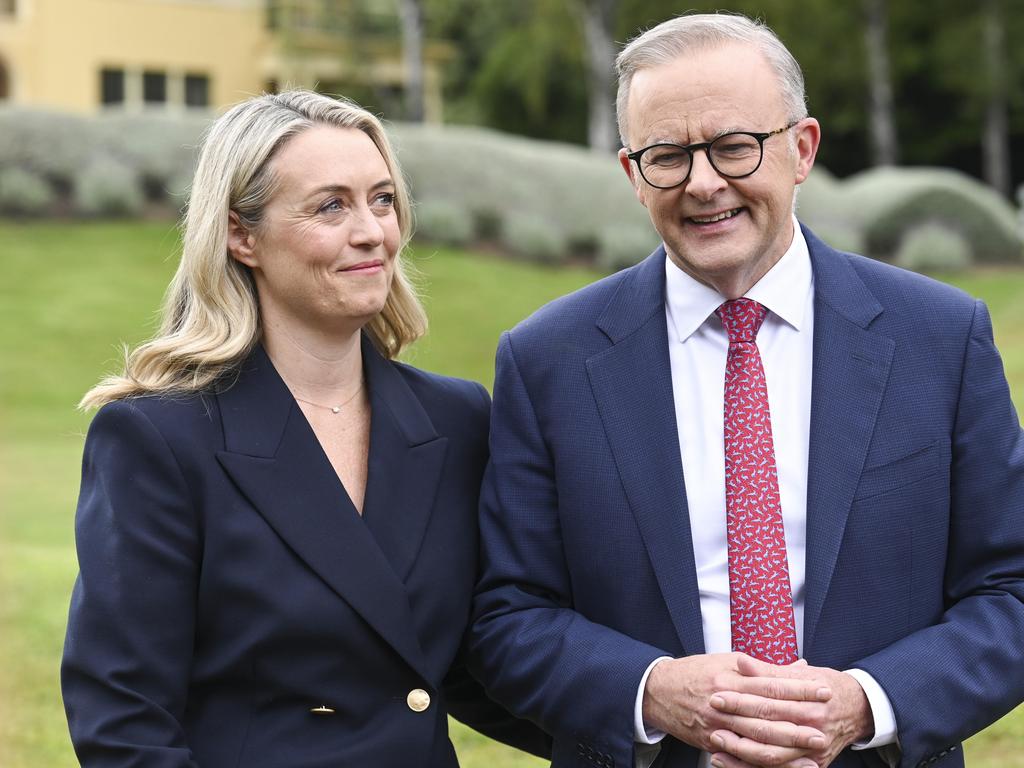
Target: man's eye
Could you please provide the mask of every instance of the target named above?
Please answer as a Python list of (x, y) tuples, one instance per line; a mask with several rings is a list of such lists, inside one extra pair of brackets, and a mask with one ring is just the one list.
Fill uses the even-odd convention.
[(719, 155), (728, 156), (741, 156), (751, 153), (757, 149), (757, 143), (745, 138), (741, 139), (731, 139), (716, 141), (713, 147), (713, 151)]
[(659, 150), (659, 151), (648, 153), (648, 164), (662, 167), (674, 167), (686, 162), (688, 158), (687, 152), (676, 150)]

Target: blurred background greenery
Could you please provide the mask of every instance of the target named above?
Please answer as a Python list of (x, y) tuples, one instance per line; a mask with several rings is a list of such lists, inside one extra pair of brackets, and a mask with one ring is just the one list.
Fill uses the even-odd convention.
[[(154, 331), (155, 312), (180, 247), (173, 221), (184, 203), (198, 144), (211, 115), (248, 94), (296, 85), (350, 96), (386, 117), (417, 202), (418, 235), (411, 252), (422, 273), (432, 331), (407, 357), (419, 366), (490, 383), (497, 335), (544, 302), (644, 257), (658, 241), (616, 162), (611, 60), (626, 39), (682, 9), (668, 0), (73, 0), (0, 0), (0, 396), (0, 767), (73, 766), (56, 679), (69, 591), (76, 572), (72, 524), (83, 435), (90, 417), (73, 409), (83, 391), (117, 364), (119, 343), (135, 343)], [(822, 121), (824, 137), (818, 165), (799, 193), (799, 216), (834, 245), (936, 275), (988, 301), (1016, 403), (1024, 403), (1024, 253), (1019, 191), (1024, 181), (1024, 59), (1024, 4), (1016, 0), (934, 0), (925, 7), (907, 0), (732, 0), (729, 9), (762, 17), (777, 30), (804, 66), (811, 113)], [(1024, 766), (1024, 713), (1017, 711), (969, 742), (971, 766)], [(539, 765), (456, 725), (453, 734), (463, 763), (471, 768)], [(717, 10), (721, 3), (689, 2), (693, 10)]]

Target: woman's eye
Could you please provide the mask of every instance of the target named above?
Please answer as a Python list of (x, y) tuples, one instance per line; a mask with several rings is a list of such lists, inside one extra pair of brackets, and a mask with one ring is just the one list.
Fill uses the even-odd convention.
[(337, 212), (343, 210), (343, 205), (341, 201), (336, 198), (333, 198), (322, 205), (318, 210), (318, 212)]
[(392, 207), (395, 202), (395, 193), (381, 193), (374, 198), (375, 205), (382, 207)]

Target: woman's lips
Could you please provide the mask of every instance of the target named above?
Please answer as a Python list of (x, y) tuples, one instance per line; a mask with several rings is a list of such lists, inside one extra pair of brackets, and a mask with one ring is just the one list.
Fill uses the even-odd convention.
[(344, 268), (338, 271), (350, 273), (356, 272), (363, 273), (369, 273), (379, 271), (383, 268), (383, 262), (380, 260), (373, 260), (362, 262)]

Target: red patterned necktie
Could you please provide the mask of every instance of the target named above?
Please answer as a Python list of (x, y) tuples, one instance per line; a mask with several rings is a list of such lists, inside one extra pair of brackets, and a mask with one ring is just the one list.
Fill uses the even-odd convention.
[(724, 391), (725, 470), (732, 648), (773, 664), (790, 664), (798, 658), (792, 599), (766, 383), (760, 354), (755, 339), (767, 312), (765, 307), (750, 299), (742, 298), (725, 302), (717, 310), (729, 339)]

